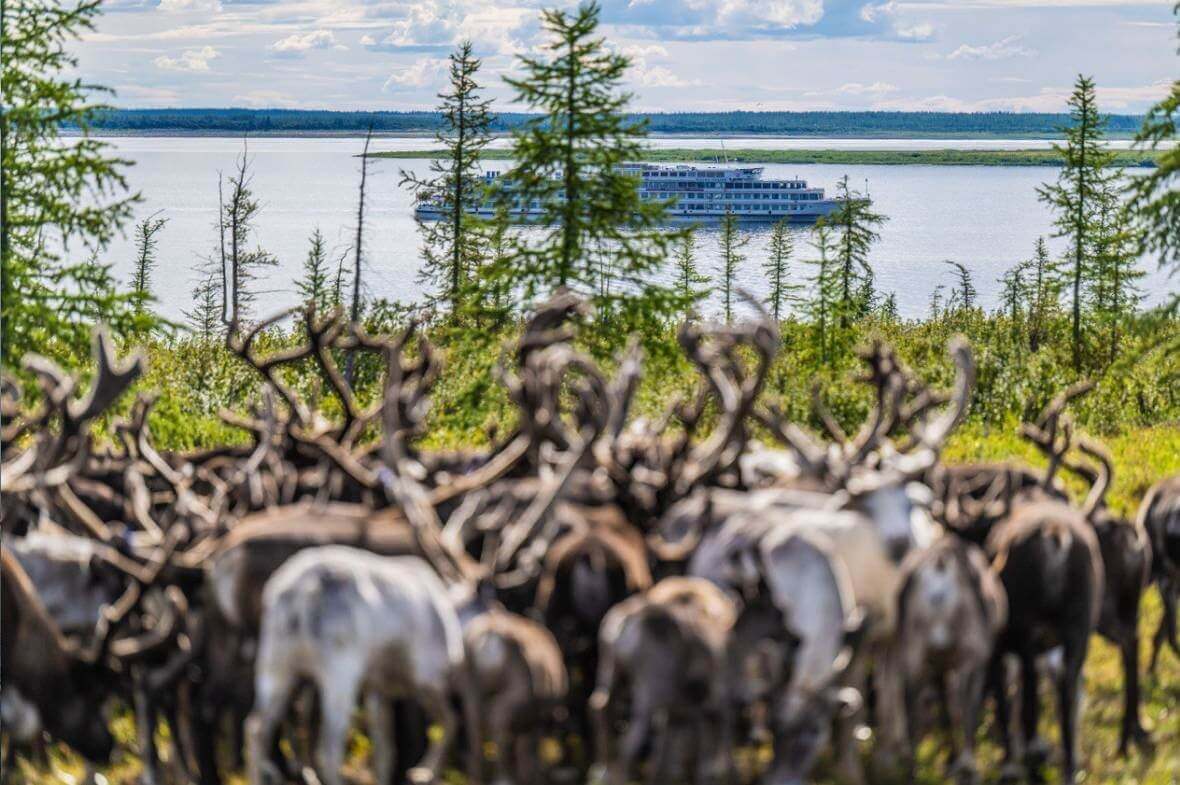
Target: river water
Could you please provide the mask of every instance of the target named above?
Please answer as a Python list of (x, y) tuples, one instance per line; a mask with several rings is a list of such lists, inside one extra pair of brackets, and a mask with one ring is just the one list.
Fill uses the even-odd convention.
[[(973, 272), (982, 305), (991, 309), (998, 302), (999, 276), (1009, 267), (1030, 256), (1037, 237), (1052, 234), (1052, 216), (1037, 199), (1036, 186), (1056, 176), (1056, 169), (1040, 167), (786, 165), (766, 165), (764, 177), (801, 177), (830, 191), (845, 173), (857, 189), (868, 188), (877, 210), (889, 218), (871, 255), (879, 290), (894, 293), (904, 317), (924, 315), (934, 286), (953, 283), (947, 258), (963, 263)], [(361, 140), (339, 138), (251, 138), (253, 189), (262, 206), (257, 225), (257, 241), (280, 260), (259, 285), (258, 311), (260, 315), (296, 302), (293, 284), (306, 254), (308, 236), (317, 225), (338, 254), (344, 252), (354, 239)], [(159, 238), (159, 259), (152, 286), (162, 315), (179, 321), (192, 304), (191, 290), (198, 276), (194, 271), (217, 247), (217, 172), (231, 173), (243, 141), (224, 137), (121, 137), (109, 138), (120, 156), (134, 162), (128, 177), (131, 187), (143, 194), (136, 216), (157, 213), (168, 221)], [(411, 303), (423, 290), (419, 280), (419, 235), (412, 213), (412, 196), (399, 185), (401, 169), (426, 175), (429, 160), (375, 160), (370, 163), (365, 232), (365, 282), (370, 294)], [(1042, 140), (808, 140), (805, 145), (823, 149), (900, 149), (985, 148), (992, 144), (1021, 149), (1047, 144)], [(769, 227), (750, 226), (738, 283), (756, 293), (765, 290), (760, 262), (765, 258)], [(134, 252), (131, 234), (114, 242), (104, 256), (122, 280), (129, 279)], [(696, 233), (699, 267), (708, 275), (718, 267), (716, 228), (703, 227)], [(1151, 302), (1160, 301), (1180, 283), (1156, 271), (1153, 261), (1143, 260), (1151, 275), (1142, 282)], [(725, 138), (726, 148), (799, 148), (801, 140)], [(652, 144), (662, 147), (721, 147), (718, 138), (659, 137)], [(373, 150), (414, 150), (428, 146), (423, 138), (382, 138), (373, 140)], [(809, 258), (809, 230), (800, 227), (796, 239), (796, 259)], [(798, 260), (791, 273), (802, 284), (812, 271)], [(491, 162), (489, 166), (503, 168), (506, 162)], [(1054, 252), (1061, 242), (1050, 240)]]

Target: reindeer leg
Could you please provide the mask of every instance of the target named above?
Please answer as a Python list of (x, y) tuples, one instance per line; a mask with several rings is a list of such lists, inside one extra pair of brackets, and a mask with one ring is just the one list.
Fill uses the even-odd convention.
[(389, 700), (378, 691), (370, 690), (365, 695), (366, 716), (370, 740), (372, 744), (374, 773), (376, 785), (394, 785), (393, 776), (397, 752), (394, 736), (394, 720), (392, 706)]
[(1151, 743), (1150, 736), (1140, 723), (1140, 695), (1138, 665), (1139, 659), (1139, 641), (1137, 629), (1132, 627), (1125, 631), (1120, 647), (1124, 676), (1124, 709), (1122, 730), (1119, 749), (1120, 755), (1126, 757), (1129, 753), (1129, 745), (1133, 743), (1142, 749), (1149, 747)]
[(1149, 668), (1150, 672), (1155, 676), (1159, 654), (1166, 642), (1177, 656), (1180, 656), (1180, 647), (1177, 643), (1176, 616), (1177, 612), (1176, 603), (1177, 589), (1169, 579), (1159, 581), (1159, 591), (1163, 606), (1161, 619), (1153, 638), (1153, 648)]
[(958, 736), (959, 752), (952, 765), (951, 773), (961, 785), (974, 785), (980, 781), (974, 753), (975, 739), (983, 697), (984, 671), (982, 667), (966, 669), (958, 673), (952, 700), (957, 705), (953, 710), (953, 717), (951, 726), (952, 737)]
[(652, 728), (652, 710), (637, 701), (632, 708), (628, 728), (620, 743), (617, 756), (609, 766), (607, 780), (611, 785), (625, 785), (641, 752), (649, 740)]
[(443, 728), (440, 736), (430, 740), (425, 756), (420, 764), (409, 771), (409, 780), (416, 785), (426, 785), (437, 781), (440, 768), (451, 745), (457, 728), (457, 716), (450, 704), (447, 695), (434, 690), (427, 690), (419, 696), (423, 709)]
[(990, 662), (988, 676), (996, 706), (996, 718), (995, 725), (1004, 753), (1004, 761), (1001, 772), (1001, 782), (1020, 781), (1022, 773), (1018, 761), (1019, 756), (1014, 748), (1012, 729), (1012, 709), (1008, 694), (1007, 670), (1003, 650), (997, 646)]
[(1063, 757), (1061, 769), (1061, 782), (1071, 785), (1076, 781), (1076, 761), (1078, 749), (1076, 730), (1080, 705), (1081, 674), (1087, 645), (1084, 640), (1079, 643), (1067, 648), (1066, 663), (1058, 683), (1058, 709)]
[(283, 782), (282, 774), (271, 755), (278, 729), (287, 712), (296, 683), (295, 677), (288, 673), (279, 674), (275, 671), (260, 670), (256, 691), (256, 707), (247, 720), (245, 731), (247, 751), (248, 774), (250, 785), (264, 785)]
[(1021, 729), (1024, 741), (1025, 762), (1030, 780), (1037, 781), (1042, 777), (1041, 769), (1048, 758), (1048, 745), (1039, 735), (1038, 728), (1040, 713), (1039, 677), (1035, 652), (1026, 649), (1020, 653), (1021, 691)]
[(323, 785), (344, 785), (341, 769), (346, 748), (347, 735), (363, 674), (363, 663), (344, 659), (337, 654), (330, 683), (326, 682), (320, 683), (320, 723), (317, 753), (319, 767), (318, 776)]
[(134, 710), (140, 756), (143, 768), (141, 778), (144, 785), (156, 785), (160, 782), (158, 749), (155, 741), (156, 719), (156, 707), (148, 692), (145, 670), (141, 667), (136, 665), (132, 671)]

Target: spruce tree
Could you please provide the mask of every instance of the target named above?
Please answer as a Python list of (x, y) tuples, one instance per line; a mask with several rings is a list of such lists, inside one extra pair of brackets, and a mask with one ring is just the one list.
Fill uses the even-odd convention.
[[(505, 79), (515, 92), (515, 100), (539, 115), (514, 132), (512, 156), (516, 165), (504, 176), (497, 192), (501, 210), (510, 214), (529, 204), (540, 210), (541, 238), (518, 239), (505, 263), (496, 270), (529, 300), (563, 286), (591, 297), (600, 314), (625, 312), (626, 318), (637, 320), (675, 316), (686, 307), (673, 289), (653, 282), (679, 233), (662, 227), (668, 205), (639, 198), (639, 177), (621, 165), (641, 158), (648, 123), (631, 119), (625, 113), (631, 96), (620, 88), (630, 60), (610, 49), (598, 32), (600, 5), (589, 1), (570, 13), (558, 10), (543, 11), (542, 24), (549, 37), (539, 57), (521, 56), (519, 77)], [(612, 280), (604, 287), (599, 277), (607, 270)]]
[(217, 332), (220, 321), (220, 286), (216, 272), (205, 270), (192, 291), (193, 309), (183, 311), (190, 328), (204, 342), (211, 342)]
[(695, 242), (695, 234), (691, 231), (685, 231), (676, 247), (674, 260), (675, 268), (675, 290), (678, 298), (687, 303), (689, 308), (702, 299), (707, 296), (707, 291), (700, 287), (709, 281), (709, 277), (699, 272), (696, 265)]
[(1055, 211), (1056, 236), (1069, 239), (1069, 250), (1060, 271), (1061, 281), (1069, 295), (1071, 314), (1071, 343), (1074, 369), (1079, 371), (1082, 365), (1084, 288), (1090, 271), (1091, 253), (1097, 228), (1096, 217), (1102, 194), (1108, 187), (1112, 177), (1110, 166), (1114, 156), (1103, 144), (1106, 119), (1098, 113), (1094, 81), (1079, 74), (1069, 102), (1071, 125), (1063, 130), (1067, 141), (1064, 146), (1055, 144), (1054, 148), (1062, 158), (1062, 167), (1056, 183), (1038, 187), (1039, 198)]
[(1122, 328), (1142, 300), (1142, 294), (1135, 283), (1145, 275), (1138, 265), (1138, 252), (1140, 244), (1132, 222), (1112, 189), (1102, 196), (1096, 220), (1096, 234), (1093, 252), (1090, 292), (1087, 304), (1099, 323), (1104, 326), (1108, 362), (1114, 362), (1117, 356)]
[(943, 293), (945, 290), (945, 285), (940, 283), (933, 288), (930, 299), (929, 308), (930, 316), (931, 320), (938, 320), (944, 315), (943, 302)]
[[(1137, 145), (1142, 148), (1149, 148), (1159, 152), (1155, 168), (1145, 174), (1140, 174), (1130, 179), (1128, 186), (1130, 190), (1129, 213), (1140, 242), (1140, 252), (1157, 254), (1160, 266), (1180, 270), (1180, 134), (1176, 131), (1180, 120), (1180, 78), (1172, 82), (1170, 93), (1150, 109), (1136, 138)], [(1180, 17), (1180, 1), (1174, 7), (1175, 13)]]
[(222, 249), (228, 268), (227, 297), (229, 305), (229, 326), (234, 329), (251, 316), (250, 307), (257, 297), (255, 284), (263, 269), (277, 266), (277, 258), (257, 245), (253, 249), (247, 248), (254, 235), (254, 225), (261, 207), (251, 188), (252, 176), (250, 172), (251, 161), (245, 141), (237, 159), (235, 170), (229, 179), (229, 199), (222, 204), (223, 241), (228, 239), (228, 247)]
[[(128, 193), (124, 172), (129, 162), (112, 155), (111, 146), (89, 135), (90, 123), (105, 106), (98, 100), (105, 91), (75, 77), (77, 62), (67, 49), (69, 43), (92, 30), (101, 4), (96, 0), (60, 3), (54, 0), (0, 0), (0, 263), (0, 361), (13, 367), (27, 351), (56, 352), (78, 358), (87, 356), (92, 323), (103, 320), (117, 331), (136, 332), (149, 328), (154, 320), (139, 308), (134, 292), (122, 291), (107, 266), (96, 259), (130, 219), (138, 195)], [(74, 125), (80, 135), (66, 139), (58, 133), (62, 125)]]
[(331, 285), (331, 272), (327, 255), (326, 244), (320, 228), (316, 227), (310, 236), (308, 252), (303, 264), (303, 274), (295, 283), (296, 289), (303, 302), (314, 307), (320, 313), (325, 313), (333, 309)]
[(727, 211), (721, 219), (719, 239), (721, 264), (718, 271), (722, 294), (724, 319), (726, 324), (732, 323), (735, 282), (738, 266), (745, 258), (741, 251), (748, 244), (748, 239), (740, 233), (737, 217), (731, 212)]
[(889, 292), (882, 302), (879, 311), (881, 319), (887, 323), (896, 323), (900, 321), (900, 313), (895, 292)]
[(432, 161), (429, 179), (402, 171), (402, 183), (414, 187), (417, 199), (434, 204), (443, 214), (436, 220), (419, 220), (423, 237), (423, 263), (418, 279), (431, 287), (427, 295), (428, 302), (444, 304), (454, 316), (459, 313), (481, 257), (480, 219), (472, 212), (486, 200), (487, 190), (480, 168), (481, 152), (491, 140), (490, 128), (494, 118), (490, 110), (491, 100), (480, 98), (481, 87), (476, 80), (482, 62), (472, 55), (472, 42), (465, 41), (450, 55), (449, 86), (437, 96), (442, 100), (438, 107), (443, 122), (434, 139), (446, 154)]
[(153, 298), (151, 287), (152, 272), (156, 266), (156, 252), (158, 245), (157, 236), (166, 224), (168, 219), (159, 217), (159, 212), (145, 218), (136, 224), (134, 235), (136, 248), (136, 255), (131, 284), (136, 310), (140, 312), (146, 311), (147, 305)]
[(782, 322), (788, 304), (798, 299), (797, 292), (801, 289), (801, 285), (791, 282), (789, 264), (793, 249), (793, 237), (786, 218), (775, 223), (772, 229), (769, 246), (769, 254), (763, 266), (769, 284), (766, 302), (775, 321)]
[(998, 281), (1001, 286), (1001, 311), (1007, 315), (1014, 328), (1022, 322), (1023, 311), (1028, 294), (1028, 287), (1025, 276), (1029, 268), (1029, 262), (1025, 261), (1015, 265), (1004, 272)]
[(952, 289), (952, 294), (948, 302), (947, 310), (962, 312), (968, 312), (975, 308), (977, 293), (970, 270), (960, 263), (952, 260), (944, 260), (944, 263), (952, 267), (955, 277), (955, 283)]
[(884, 216), (873, 211), (870, 197), (850, 188), (849, 179), (846, 174), (837, 184), (836, 197), (840, 205), (838, 210), (822, 219), (835, 233), (834, 250), (840, 284), (838, 301), (839, 321), (842, 328), (847, 327), (849, 320), (861, 310), (858, 304), (858, 295), (867, 277), (871, 282), (871, 270), (869, 262), (869, 253), (872, 246), (879, 238), (876, 228), (887, 220)]
[(1045, 336), (1049, 317), (1056, 307), (1058, 296), (1052, 262), (1044, 238), (1038, 237), (1034, 250), (1034, 256), (1028, 263), (1030, 271), (1029, 336), (1029, 347), (1031, 352), (1036, 352)]
[(823, 220), (815, 225), (812, 235), (812, 244), (816, 255), (808, 262), (814, 269), (814, 274), (811, 278), (813, 289), (812, 297), (807, 306), (810, 317), (815, 327), (822, 361), (826, 362), (829, 358), (834, 312), (838, 305), (841, 283), (838, 264), (834, 252), (834, 239), (831, 231)]

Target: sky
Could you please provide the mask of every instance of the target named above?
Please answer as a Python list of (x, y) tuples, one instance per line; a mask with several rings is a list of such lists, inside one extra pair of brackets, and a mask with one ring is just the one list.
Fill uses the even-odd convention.
[[(633, 59), (626, 82), (636, 111), (812, 110), (1061, 111), (1079, 71), (1096, 78), (1103, 111), (1137, 114), (1162, 97), (1180, 69), (1173, 0), (637, 0), (602, 0), (602, 33), (608, 44)], [(514, 72), (518, 55), (535, 54), (547, 39), (539, 17), (541, 7), (574, 7), (569, 0), (107, 0), (96, 28), (75, 47), (84, 79), (116, 89), (115, 105), (127, 107), (228, 107), (410, 110), (432, 108), (446, 75), (446, 58), (459, 40), (470, 39), (483, 62), (482, 79), (500, 109), (520, 109), (501, 77)]]

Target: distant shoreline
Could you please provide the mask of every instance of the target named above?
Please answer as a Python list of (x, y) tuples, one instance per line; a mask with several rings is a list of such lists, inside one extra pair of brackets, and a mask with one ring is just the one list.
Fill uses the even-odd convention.
[[(729, 112), (661, 112), (628, 114), (626, 119), (645, 125), (650, 134), (716, 137), (829, 137), (852, 138), (1040, 139), (1061, 137), (1061, 129), (1071, 124), (1067, 113), (980, 112), (976, 113), (855, 111), (733, 111)], [(314, 135), (348, 137), (364, 136), (370, 128), (375, 135), (429, 135), (445, 125), (437, 110), (375, 111), (220, 108), (157, 108), (138, 109), (114, 108), (98, 111), (90, 118), (89, 129), (96, 134), (263, 136)], [(490, 131), (503, 135), (539, 119), (538, 115), (508, 110), (495, 114)], [(1127, 138), (1141, 130), (1142, 116), (1106, 114), (1110, 138)]]
[[(726, 150), (678, 149), (650, 149), (643, 154), (642, 161), (656, 163), (801, 164), (884, 165), (999, 166), (1060, 166), (1060, 156), (1053, 150), (960, 150), (950, 149), (928, 150), (789, 150), (738, 149)], [(1157, 153), (1131, 150), (1113, 150), (1115, 165), (1127, 167), (1154, 167)], [(430, 159), (440, 157), (441, 152), (437, 150), (389, 151), (369, 153), (372, 158), (409, 159)], [(481, 156), (488, 160), (511, 160), (511, 150), (484, 150)]]

